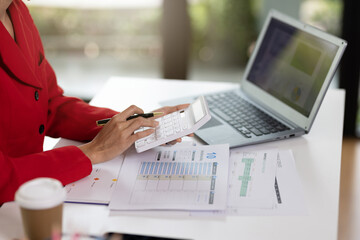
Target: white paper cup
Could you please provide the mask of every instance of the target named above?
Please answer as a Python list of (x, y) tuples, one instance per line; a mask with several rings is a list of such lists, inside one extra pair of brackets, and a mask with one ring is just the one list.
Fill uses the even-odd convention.
[(57, 180), (50, 178), (37, 178), (22, 184), (15, 194), (15, 200), (18, 204), (20, 206), (23, 223), (24, 231), (29, 240), (43, 240), (51, 237), (52, 232), (56, 232), (61, 233), (62, 225), (62, 219), (63, 203), (66, 196), (66, 192), (61, 183)]

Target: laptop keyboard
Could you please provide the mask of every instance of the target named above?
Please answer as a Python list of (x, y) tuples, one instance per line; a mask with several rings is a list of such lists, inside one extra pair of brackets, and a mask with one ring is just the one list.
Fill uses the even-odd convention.
[(245, 137), (250, 139), (253, 135), (260, 136), (283, 131), (289, 130), (289, 128), (253, 105), (240, 97), (233, 92), (227, 92), (213, 95), (205, 96), (208, 103), (210, 110), (227, 122)]

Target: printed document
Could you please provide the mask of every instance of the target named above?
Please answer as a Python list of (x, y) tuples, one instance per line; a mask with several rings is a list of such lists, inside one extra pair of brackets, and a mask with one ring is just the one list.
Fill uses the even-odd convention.
[[(112, 194), (115, 188), (116, 184), (118, 180), (118, 176), (124, 159), (124, 155), (120, 155), (115, 158), (109, 161), (102, 163), (93, 165), (92, 173), (88, 176), (75, 182), (69, 184), (65, 186), (67, 194), (65, 202), (88, 203), (105, 204), (109, 204)], [(83, 143), (66, 139), (61, 139), (55, 147), (56, 148), (73, 145), (77, 146)]]
[[(193, 216), (200, 216), (204, 217), (209, 216), (235, 215), (252, 216), (289, 215), (306, 215), (307, 211), (305, 203), (304, 194), (302, 186), (296, 170), (295, 161), (291, 150), (284, 150), (276, 152), (275, 157), (272, 150), (256, 150), (256, 148), (238, 148), (243, 150), (231, 149), (228, 200), (227, 210), (223, 211), (193, 212), (189, 213)], [(242, 165), (236, 164), (240, 162), (244, 164), (251, 162), (250, 173), (254, 167), (252, 164), (256, 162), (256, 158), (249, 158), (255, 161), (248, 160), (249, 156), (257, 156), (260, 161), (259, 156), (263, 156), (267, 152), (267, 160), (271, 159), (271, 167), (275, 161), (276, 165), (276, 175), (266, 185), (264, 181), (261, 186), (256, 187), (255, 180), (260, 177), (264, 173), (255, 174), (256, 170), (252, 173), (248, 174), (245, 165), (243, 175), (241, 169)], [(241, 181), (242, 177), (249, 175), (247, 185), (245, 185), (246, 191), (242, 185), (247, 182)], [(252, 205), (247, 202), (256, 196), (258, 198)], [(257, 190), (261, 192), (256, 193)]]
[(228, 207), (247, 208), (272, 208), (274, 199), (273, 190), (274, 182), (276, 171), (277, 150), (246, 151), (242, 147), (238, 150), (232, 150), (230, 156), (230, 164), (228, 192)]
[(191, 210), (223, 210), (226, 208), (229, 161), (229, 144), (224, 145), (184, 146), (158, 147), (139, 154), (134, 151), (127, 154), (118, 178), (118, 183), (114, 192), (109, 206), (111, 210), (148, 210), (152, 209)]

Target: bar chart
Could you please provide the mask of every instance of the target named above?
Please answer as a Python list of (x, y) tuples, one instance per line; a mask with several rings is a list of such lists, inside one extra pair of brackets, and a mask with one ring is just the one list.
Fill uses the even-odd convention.
[(228, 145), (218, 145), (216, 146), (208, 146), (174, 147), (170, 148), (162, 147), (151, 150), (140, 154), (128, 155), (125, 160), (123, 169), (127, 169), (127, 171), (121, 172), (118, 181), (122, 183), (120, 184), (115, 192), (122, 192), (115, 204), (110, 204), (120, 209), (193, 209), (197, 210), (208, 209), (224, 209), (226, 205), (226, 189), (228, 177)]

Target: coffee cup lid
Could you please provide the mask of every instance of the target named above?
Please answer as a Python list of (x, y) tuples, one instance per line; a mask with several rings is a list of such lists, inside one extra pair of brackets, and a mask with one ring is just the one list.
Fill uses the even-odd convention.
[(62, 185), (58, 180), (50, 178), (36, 178), (25, 183), (20, 186), (15, 195), (15, 201), (22, 207), (28, 209), (44, 209), (51, 208), (58, 205), (64, 201), (66, 196), (66, 192)]

